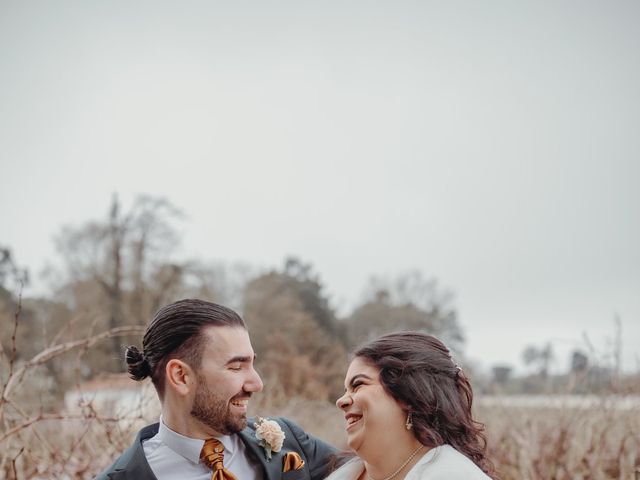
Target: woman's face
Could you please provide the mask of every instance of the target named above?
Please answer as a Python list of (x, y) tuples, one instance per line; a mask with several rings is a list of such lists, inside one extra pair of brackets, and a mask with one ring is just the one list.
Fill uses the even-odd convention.
[(361, 456), (377, 455), (378, 450), (384, 451), (391, 446), (398, 440), (400, 435), (406, 435), (407, 431), (405, 426), (406, 414), (393, 397), (387, 393), (380, 381), (378, 368), (368, 363), (362, 358), (356, 357), (350, 364), (345, 379), (345, 394), (336, 401), (336, 405), (344, 412), (348, 446)]

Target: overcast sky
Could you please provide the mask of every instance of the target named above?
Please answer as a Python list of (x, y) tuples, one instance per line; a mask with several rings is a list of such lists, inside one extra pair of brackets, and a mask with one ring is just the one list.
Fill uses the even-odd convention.
[(486, 367), (498, 362), (519, 363), (523, 346), (553, 339), (559, 352), (557, 368), (567, 368), (566, 349), (579, 344), (584, 331), (602, 352), (614, 333), (614, 313), (623, 321), (625, 368), (640, 369), (640, 5), (637, 1), (395, 2), (243, 2), (83, 1), (29, 2), (0, 0), (0, 240), (34, 276), (56, 256), (52, 239), (62, 226), (105, 215), (112, 192), (118, 192), (126, 206), (138, 192), (164, 196), (184, 210), (183, 255), (277, 267), (291, 253), (315, 265), (336, 307), (346, 313), (358, 301), (370, 275), (391, 275), (416, 268), (454, 291), (470, 357)]

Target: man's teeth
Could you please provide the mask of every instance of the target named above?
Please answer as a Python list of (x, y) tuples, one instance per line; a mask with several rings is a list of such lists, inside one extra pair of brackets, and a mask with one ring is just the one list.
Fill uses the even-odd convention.
[(248, 400), (246, 399), (242, 400), (235, 400), (231, 402), (233, 405), (238, 406), (247, 406), (248, 404)]

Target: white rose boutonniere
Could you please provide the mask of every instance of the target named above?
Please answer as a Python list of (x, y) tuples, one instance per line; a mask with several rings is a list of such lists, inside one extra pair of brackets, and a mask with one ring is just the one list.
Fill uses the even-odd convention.
[(276, 421), (258, 417), (257, 421), (254, 425), (256, 429), (255, 434), (256, 438), (259, 442), (260, 446), (264, 448), (267, 461), (271, 461), (272, 452), (279, 452), (282, 447), (285, 435), (280, 426)]

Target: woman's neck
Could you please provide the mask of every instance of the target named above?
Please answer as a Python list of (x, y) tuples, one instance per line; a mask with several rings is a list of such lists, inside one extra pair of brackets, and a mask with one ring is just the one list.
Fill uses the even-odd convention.
[(375, 480), (398, 480), (403, 479), (406, 474), (429, 449), (420, 443), (415, 437), (411, 437), (411, 439), (406, 441), (397, 443), (391, 448), (386, 449), (386, 451), (368, 452), (369, 454), (365, 456), (358, 452), (364, 462), (365, 468), (362, 478), (366, 480), (372, 479)]

